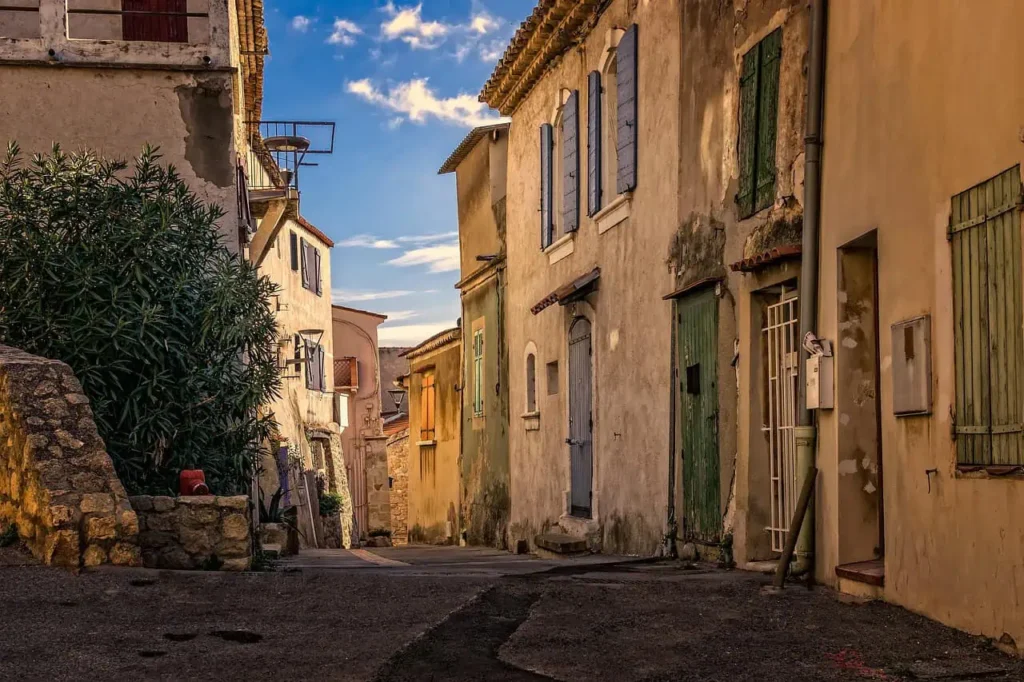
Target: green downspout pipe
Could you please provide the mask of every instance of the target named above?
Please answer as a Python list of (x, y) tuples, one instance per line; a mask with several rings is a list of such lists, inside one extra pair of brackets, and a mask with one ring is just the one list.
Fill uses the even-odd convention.
[[(817, 324), (821, 190), (821, 165), (825, 61), (827, 33), (827, 0), (810, 0), (810, 22), (808, 86), (805, 139), (805, 196), (803, 221), (799, 321), (801, 342), (809, 332), (815, 332)], [(816, 439), (815, 414), (807, 407), (806, 384), (806, 362), (808, 354), (805, 349), (801, 354), (800, 377), (798, 384), (798, 419), (795, 431), (796, 441), (797, 471), (801, 473), (796, 489), (802, 489), (805, 479), (816, 470)], [(796, 561), (792, 571), (794, 575), (813, 571), (815, 529), (813, 498), (810, 502), (810, 510), (801, 526), (796, 547)]]

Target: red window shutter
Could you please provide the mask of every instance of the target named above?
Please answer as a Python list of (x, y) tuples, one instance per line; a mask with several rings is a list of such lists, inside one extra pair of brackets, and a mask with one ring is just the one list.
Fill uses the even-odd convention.
[[(122, 0), (122, 11), (127, 13), (122, 15), (122, 36), (124, 40), (133, 41), (188, 42), (187, 0)], [(151, 12), (155, 14), (132, 14), (132, 12)]]

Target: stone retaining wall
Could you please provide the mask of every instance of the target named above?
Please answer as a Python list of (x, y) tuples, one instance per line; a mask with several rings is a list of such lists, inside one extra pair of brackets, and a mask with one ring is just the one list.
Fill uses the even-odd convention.
[(0, 526), (16, 523), (21, 538), (32, 553), (44, 563), (74, 568), (104, 564), (139, 565), (138, 521), (96, 428), (89, 402), (72, 370), (62, 362), (40, 358), (6, 346), (0, 346)]
[(389, 475), (391, 479), (391, 486), (389, 507), (393, 544), (397, 545), (408, 544), (408, 484), (409, 448), (409, 430), (405, 429), (389, 438), (387, 445), (387, 454)]
[(245, 571), (251, 565), (251, 527), (248, 500), (246, 496), (226, 497), (205, 496), (187, 497), (136, 496), (129, 499), (138, 516), (143, 563), (148, 568), (199, 570)]

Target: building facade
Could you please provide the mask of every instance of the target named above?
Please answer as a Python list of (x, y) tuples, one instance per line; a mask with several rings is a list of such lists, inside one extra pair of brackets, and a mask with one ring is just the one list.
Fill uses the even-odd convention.
[(463, 364), (462, 419), (460, 529), (466, 544), (507, 548), (510, 501), (508, 344), (505, 331), (506, 255), (505, 247), (507, 158), (509, 123), (475, 128), (459, 145), (440, 170), (440, 174), (455, 173), (457, 186), (461, 269), (460, 291), (462, 307)]
[(407, 525), (409, 542), (424, 544), (460, 544), (459, 510), (461, 505), (460, 447), (463, 375), (461, 330), (457, 327), (439, 333), (405, 354), (410, 366), (410, 374), (404, 381), (410, 397), (410, 423), (408, 449)]
[(0, 103), (0, 140), (17, 142), (25, 153), (47, 153), (56, 142), (67, 151), (89, 149), (105, 157), (132, 160), (148, 144), (159, 148), (164, 163), (172, 164), (201, 200), (221, 206), (225, 214), (220, 223), (225, 247), (240, 254), (251, 226), (242, 205), (245, 194), (245, 169), (249, 148), (247, 121), (259, 121), (262, 98), (262, 69), (267, 47), (260, 0), (202, 0), (187, 13), (137, 14), (124, 10), (120, 2), (83, 3), (60, 0), (40, 0), (34, 7), (22, 2), (0, 10), (0, 88), (5, 94)]
[(356, 538), (361, 538), (371, 531), (390, 528), (390, 512), (386, 509), (388, 501), (386, 437), (383, 432), (381, 391), (380, 356), (378, 346), (378, 326), (387, 320), (386, 315), (335, 305), (332, 310), (332, 331), (336, 352), (334, 362), (334, 382), (337, 399), (336, 411), (341, 429), (341, 439), (353, 502)]

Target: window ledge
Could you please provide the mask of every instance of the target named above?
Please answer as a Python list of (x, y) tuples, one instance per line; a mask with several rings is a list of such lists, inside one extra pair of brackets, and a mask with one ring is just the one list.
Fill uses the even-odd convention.
[(595, 214), (593, 219), (597, 225), (598, 233), (601, 234), (610, 230), (623, 222), (630, 217), (633, 196), (631, 191), (626, 193), (619, 195), (610, 203)]
[(437, 445), (437, 440), (425, 440), (423, 441), (418, 441), (417, 444), (418, 447), (433, 447)]
[(961, 464), (957, 466), (955, 478), (962, 479), (1024, 480), (1024, 467), (1016, 465), (967, 465)]
[(544, 253), (549, 257), (549, 264), (554, 264), (570, 256), (574, 251), (575, 232), (569, 232), (544, 249)]
[(521, 416), (526, 431), (540, 431), (540, 411), (534, 411), (532, 412), (527, 412)]

